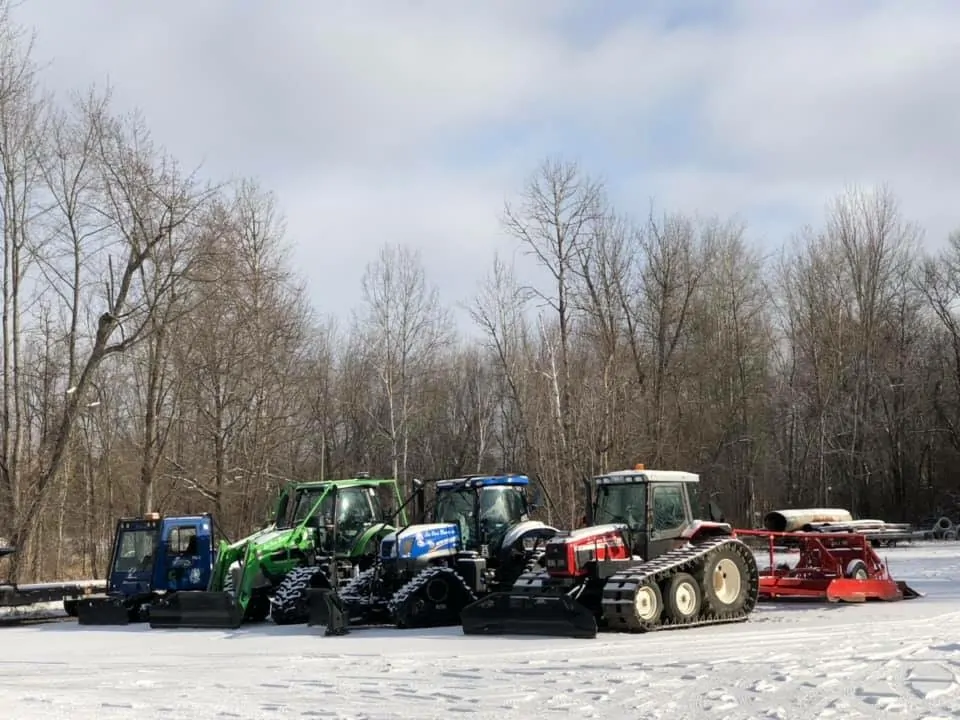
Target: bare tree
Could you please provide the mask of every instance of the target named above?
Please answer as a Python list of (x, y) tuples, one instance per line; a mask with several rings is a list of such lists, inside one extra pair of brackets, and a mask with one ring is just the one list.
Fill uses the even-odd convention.
[(21, 415), (23, 397), (21, 383), (21, 329), (24, 282), (28, 267), (32, 219), (38, 211), (37, 190), (42, 161), (46, 104), (39, 95), (36, 80), (36, 66), (31, 57), (32, 38), (26, 39), (23, 29), (12, 21), (10, 2), (0, 0), (0, 172), (2, 179), (0, 205), (3, 221), (2, 333), (3, 340), (2, 395), (2, 440), (0, 446), (0, 526), (14, 527), (13, 541), (19, 540), (16, 528), (23, 513), (20, 458), (24, 438)]
[(580, 254), (593, 237), (596, 223), (604, 216), (605, 200), (601, 184), (583, 173), (576, 163), (547, 159), (528, 181), (517, 204), (506, 203), (503, 224), (508, 231), (550, 276), (550, 290), (530, 287), (532, 294), (553, 311), (558, 335), (555, 352), (551, 352), (544, 372), (552, 386), (559, 452), (558, 467), (569, 480), (580, 474), (575, 467), (575, 453), (572, 446), (574, 430), (571, 405), (570, 348), (574, 309), (571, 304)]
[[(90, 102), (83, 105), (85, 120), (94, 128), (97, 199), (97, 210), (115, 240), (106, 247), (106, 262), (100, 266), (105, 274), (104, 292), (99, 301), (103, 310), (96, 322), (85, 358), (79, 362), (76, 380), (70, 387), (51, 442), (45, 453), (30, 502), (20, 515), (13, 537), (18, 542), (28, 538), (32, 529), (32, 521), (47, 503), (51, 481), (61, 469), (70, 440), (72, 429), (81, 407), (86, 401), (92, 377), (102, 362), (110, 356), (124, 352), (149, 334), (157, 305), (149, 301), (170, 292), (191, 256), (192, 229), (189, 222), (210, 195), (207, 191), (199, 190), (192, 177), (184, 177), (173, 160), (153, 148), (149, 134), (139, 117), (124, 120), (111, 116), (102, 103)], [(124, 259), (120, 268), (114, 269), (113, 254), (118, 254)]]
[(389, 442), (393, 477), (408, 480), (408, 458), (411, 418), (418, 410), (416, 399), (416, 379), (430, 373), (440, 350), (448, 344), (451, 338), (450, 318), (441, 306), (436, 289), (428, 286), (419, 255), (406, 248), (387, 245), (381, 248), (378, 259), (367, 266), (363, 280), (364, 313), (362, 323), (367, 343), (367, 352), (380, 384), (386, 406), (386, 416), (382, 428)]
[(642, 233), (635, 236), (640, 245), (636, 256), (639, 267), (635, 270), (637, 280), (636, 301), (629, 306), (632, 330), (641, 332), (641, 346), (649, 348), (652, 357), (651, 370), (651, 401), (653, 438), (651, 463), (663, 463), (668, 433), (666, 411), (667, 391), (677, 350), (686, 331), (691, 308), (715, 253), (715, 228), (709, 225), (698, 229), (692, 220), (680, 214), (668, 215), (658, 222), (651, 212)]

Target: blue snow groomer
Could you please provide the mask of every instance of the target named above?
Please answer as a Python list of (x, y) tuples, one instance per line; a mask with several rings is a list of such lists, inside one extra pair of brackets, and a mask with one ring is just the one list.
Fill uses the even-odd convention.
[(526, 475), (481, 475), (435, 481), (436, 496), (430, 515), (433, 522), (401, 528), (382, 539), (378, 563), (344, 587), (340, 595), (346, 614), (369, 621), (379, 616), (401, 627), (427, 627), (460, 624), (460, 610), (480, 596), (502, 589), (509, 589), (522, 573), (533, 568), (542, 556), (541, 542), (557, 534), (558, 530), (539, 521), (529, 520), (529, 513), (540, 504), (527, 499), (530, 480)]

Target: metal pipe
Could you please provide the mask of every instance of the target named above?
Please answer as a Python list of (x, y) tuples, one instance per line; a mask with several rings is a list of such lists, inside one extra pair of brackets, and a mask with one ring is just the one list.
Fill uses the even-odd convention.
[(774, 532), (793, 532), (813, 523), (844, 523), (853, 521), (851, 513), (843, 509), (809, 508), (807, 509), (788, 509), (769, 512), (764, 518), (764, 528)]

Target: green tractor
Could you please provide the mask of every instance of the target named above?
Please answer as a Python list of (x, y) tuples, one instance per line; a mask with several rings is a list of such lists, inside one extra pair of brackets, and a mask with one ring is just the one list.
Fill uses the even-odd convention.
[(221, 542), (207, 591), (182, 591), (171, 594), (152, 607), (149, 620), (152, 628), (237, 628), (245, 622), (263, 622), (269, 615), (276, 624), (306, 623), (307, 619), (307, 592), (309, 588), (324, 588), (351, 579), (374, 564), (381, 539), (395, 530), (393, 523), (407, 524), (406, 508), (395, 479), (372, 479), (364, 473), (355, 478), (290, 484), (281, 492), (272, 522), (262, 530), (231, 544)]

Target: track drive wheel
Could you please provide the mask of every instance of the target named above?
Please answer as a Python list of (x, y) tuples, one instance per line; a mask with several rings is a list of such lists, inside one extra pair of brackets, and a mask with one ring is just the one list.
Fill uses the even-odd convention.
[(728, 617), (742, 613), (747, 610), (746, 605), (751, 595), (750, 586), (752, 576), (745, 557), (734, 547), (722, 546), (708, 555), (698, 578), (702, 595), (704, 610), (719, 617)]
[(649, 579), (637, 585), (633, 603), (634, 613), (642, 628), (649, 629), (659, 624), (664, 608), (664, 601), (660, 588), (657, 583)]
[(683, 624), (694, 619), (699, 615), (702, 605), (702, 595), (701, 590), (695, 578), (690, 574), (681, 572), (675, 575), (666, 582), (662, 591), (665, 615), (674, 623)]

